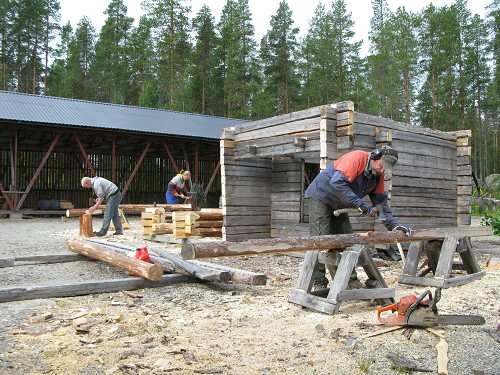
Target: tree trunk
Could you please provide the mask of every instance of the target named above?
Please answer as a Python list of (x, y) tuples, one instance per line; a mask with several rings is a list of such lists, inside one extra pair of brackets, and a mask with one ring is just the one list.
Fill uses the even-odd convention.
[(413, 231), (411, 236), (406, 236), (402, 231), (386, 232), (369, 232), (365, 234), (347, 234), (284, 238), (260, 239), (237, 242), (221, 241), (194, 244), (188, 243), (183, 245), (181, 254), (184, 259), (194, 259), (216, 257), (251, 255), (257, 255), (288, 252), (337, 249), (343, 249), (357, 244), (362, 245), (388, 244), (402, 242), (411, 242), (438, 239), (453, 236), (461, 237), (466, 236), (477, 236), (492, 235), (492, 227), (472, 227), (464, 226), (460, 227), (441, 228)]
[(68, 248), (72, 251), (104, 262), (115, 266), (121, 269), (149, 280), (156, 281), (161, 279), (163, 274), (163, 269), (160, 265), (148, 263), (141, 260), (124, 255), (97, 245), (92, 244), (76, 239), (71, 239), (66, 242)]

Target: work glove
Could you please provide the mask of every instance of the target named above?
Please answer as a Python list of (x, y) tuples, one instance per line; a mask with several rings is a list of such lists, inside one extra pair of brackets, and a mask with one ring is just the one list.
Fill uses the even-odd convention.
[(404, 225), (398, 224), (391, 230), (399, 230), (404, 232), (406, 236), (409, 236), (411, 234), (412, 230), (410, 227)]
[(359, 205), (358, 209), (362, 215), (367, 216), (369, 216), (372, 212), (372, 207), (364, 204), (360, 206)]

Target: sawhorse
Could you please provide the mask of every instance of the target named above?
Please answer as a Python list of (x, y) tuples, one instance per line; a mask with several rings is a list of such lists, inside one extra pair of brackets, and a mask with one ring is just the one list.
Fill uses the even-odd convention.
[[(406, 264), (403, 270), (403, 274), (399, 278), (399, 283), (446, 288), (465, 284), (478, 279), (485, 275), (485, 271), (481, 270), (471, 246), (469, 237), (447, 237), (440, 241), (423, 241), (411, 243), (408, 251)], [(418, 265), (422, 251), (426, 252), (428, 264), (428, 268), (417, 275), (418, 269)], [(467, 275), (461, 276), (451, 277), (452, 269), (459, 269), (467, 271)], [(457, 251), (462, 261), (463, 262), (454, 264), (454, 256)], [(425, 277), (426, 273), (433, 271), (433, 277)]]
[[(388, 288), (369, 251), (363, 246), (356, 245), (343, 250), (334, 250), (327, 253), (316, 251), (307, 251), (296, 287), (292, 292), (289, 298), (290, 302), (324, 313), (333, 314), (338, 312), (341, 302), (347, 300), (369, 300), (376, 299), (383, 304), (394, 303), (395, 288)], [(320, 263), (324, 264), (332, 276), (331, 288), (323, 291), (312, 291), (315, 274)], [(358, 264), (363, 268), (368, 277), (366, 284), (369, 289), (349, 289), (348, 284), (352, 272)], [(321, 297), (321, 295), (328, 291), (327, 298)]]

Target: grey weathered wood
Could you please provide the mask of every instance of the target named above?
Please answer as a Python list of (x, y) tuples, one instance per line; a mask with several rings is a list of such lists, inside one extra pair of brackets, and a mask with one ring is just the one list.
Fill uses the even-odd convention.
[(375, 289), (363, 289), (347, 290), (343, 290), (339, 292), (336, 299), (337, 301), (354, 300), (360, 300), (383, 299), (389, 299), (394, 297), (395, 293), (395, 288), (377, 288)]
[(291, 293), (288, 300), (289, 302), (321, 312), (328, 314), (332, 314), (335, 313), (335, 308), (337, 304), (325, 298), (320, 297), (310, 294), (303, 290), (299, 289), (294, 289)]
[(267, 281), (267, 275), (261, 273), (257, 273), (245, 270), (238, 269), (217, 264), (209, 263), (192, 260), (187, 262), (212, 270), (219, 270), (228, 272), (230, 276), (229, 280), (234, 283), (252, 285), (254, 286), (259, 285), (266, 285)]
[(446, 288), (455, 286), (464, 285), (473, 281), (481, 279), (486, 273), (485, 271), (482, 271), (462, 276), (454, 277), (445, 280), (443, 287)]
[[(352, 272), (357, 263), (359, 252), (357, 251), (344, 251), (338, 266), (334, 277), (332, 283), (327, 299), (331, 301), (337, 301), (337, 297), (340, 292), (347, 289), (347, 286)], [(334, 309), (334, 312), (338, 312), (340, 303), (336, 302)]]
[(206, 267), (202, 267), (198, 265), (184, 260), (172, 254), (170, 254), (162, 250), (155, 248), (149, 249), (160, 257), (165, 259), (177, 267), (181, 268), (186, 271), (190, 275), (202, 279), (202, 280), (226, 282), (230, 280), (230, 276), (229, 272), (225, 271), (210, 270)]
[(401, 122), (397, 122), (392, 120), (371, 115), (363, 114), (355, 111), (355, 122), (366, 123), (372, 125), (380, 126), (385, 127), (389, 129), (395, 130), (399, 130), (405, 132), (411, 132), (417, 134), (422, 134), (455, 142), (456, 140), (456, 135), (450, 134), (424, 127), (406, 124)]
[(244, 132), (248, 132), (253, 131), (286, 123), (299, 121), (305, 119), (319, 117), (321, 116), (321, 107), (319, 106), (303, 110), (281, 115), (261, 120), (258, 120), (248, 124), (242, 124), (234, 127), (234, 137)]
[(252, 141), (256, 139), (291, 134), (305, 132), (319, 131), (319, 125), (320, 121), (319, 117), (317, 118), (311, 118), (299, 120), (292, 122), (281, 124), (276, 125), (247, 132), (235, 134), (235, 143), (242, 142)]
[(405, 275), (401, 275), (398, 280), (399, 283), (424, 286), (440, 287), (444, 287), (446, 281), (442, 278), (430, 277), (422, 277)]
[(297, 282), (296, 289), (300, 289), (310, 293), (314, 279), (314, 275), (318, 269), (318, 263), (319, 251), (311, 251), (306, 253), (302, 267)]
[(117, 292), (125, 290), (133, 290), (173, 285), (185, 282), (193, 282), (197, 280), (183, 275), (165, 275), (158, 281), (151, 281), (140, 278), (134, 278), (134, 277), (110, 280), (106, 280), (79, 282), (69, 283), (57, 285), (39, 286), (36, 285), (10, 288), (0, 288), (0, 302), (23, 301), (21, 300), (76, 296), (92, 294)]
[(15, 258), (13, 257), (9, 258), (1, 258), (0, 261), (0, 268), (13, 267), (15, 264)]
[(466, 248), (464, 251), (460, 251), (458, 255), (462, 258), (463, 265), (468, 274), (471, 274), (482, 271), (478, 263), (471, 245), (470, 243), (470, 239), (468, 238), (464, 238), (464, 243), (465, 241)]
[(443, 244), (441, 248), (441, 252), (438, 263), (436, 268), (435, 277), (447, 279), (450, 277), (453, 261), (453, 257), (455, 253), (458, 241), (458, 237), (449, 236), (444, 239)]
[(406, 262), (404, 266), (403, 273), (407, 275), (416, 276), (417, 269), (424, 243), (421, 241), (416, 242), (412, 242), (410, 245), (408, 250)]
[(82, 261), (93, 261), (93, 259), (83, 256), (79, 254), (51, 254), (47, 255), (20, 256), (17, 257), (7, 258), (0, 258), (0, 268), (5, 267), (10, 267), (18, 265), (17, 263), (22, 262), (45, 263), (49, 264), (54, 263), (60, 263)]

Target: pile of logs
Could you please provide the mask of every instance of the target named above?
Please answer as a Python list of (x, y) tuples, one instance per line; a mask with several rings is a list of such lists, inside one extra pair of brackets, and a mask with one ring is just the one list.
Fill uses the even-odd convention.
[(167, 212), (161, 207), (156, 207), (152, 208), (147, 208), (141, 214), (141, 235), (171, 234), (176, 238), (183, 238), (191, 236), (212, 237), (222, 237), (222, 230), (223, 222), (221, 209), (204, 209), (195, 212), (191, 211), (181, 211)]
[(252, 285), (265, 285), (267, 280), (266, 275), (204, 262), (194, 261), (187, 261), (160, 249), (154, 248), (148, 246), (148, 250), (151, 261), (150, 263), (137, 259), (130, 255), (135, 253), (135, 248), (115, 243), (110, 243), (105, 240), (91, 239), (71, 239), (67, 241), (67, 247), (74, 252), (115, 266), (131, 274), (140, 276), (145, 279), (153, 281), (158, 281), (162, 279), (164, 272), (184, 275), (207, 281), (230, 282)]

